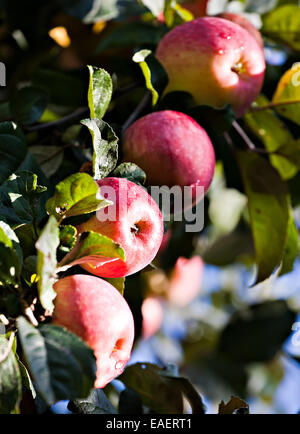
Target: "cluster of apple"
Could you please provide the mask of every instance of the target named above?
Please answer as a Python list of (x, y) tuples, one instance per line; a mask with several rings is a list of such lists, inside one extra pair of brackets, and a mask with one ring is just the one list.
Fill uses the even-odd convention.
[[(97, 258), (91, 258), (82, 267), (95, 276), (77, 275), (63, 278), (55, 284), (56, 297), (53, 322), (65, 327), (79, 336), (94, 350), (98, 367), (96, 387), (103, 387), (121, 373), (130, 356), (134, 338), (134, 321), (126, 301), (112, 285), (99, 277), (110, 278), (124, 277), (137, 272), (147, 266), (156, 255), (163, 238), (163, 222), (161, 213), (156, 203), (142, 187), (125, 179), (107, 178), (98, 181), (100, 190), (108, 186), (116, 193), (113, 205), (116, 217), (114, 221), (102, 219), (98, 213), (77, 228), (80, 233), (91, 231), (105, 235), (121, 245), (125, 252), (126, 260), (117, 259), (104, 265), (97, 262)], [(230, 13), (221, 17), (202, 17), (175, 27), (160, 42), (155, 54), (168, 73), (169, 83), (166, 91), (185, 91), (190, 93), (198, 104), (222, 108), (230, 103), (237, 117), (242, 116), (258, 95), (263, 84), (265, 64), (260, 33), (246, 20)], [(215, 161), (214, 148), (205, 130), (190, 117), (182, 113), (171, 111), (158, 111), (140, 118), (129, 127), (123, 137), (123, 160), (135, 163), (145, 171), (150, 185), (185, 186), (203, 186), (206, 193), (214, 175)], [(124, 200), (125, 194), (128, 207), (121, 207), (120, 197)], [(178, 294), (178, 287), (173, 292)]]

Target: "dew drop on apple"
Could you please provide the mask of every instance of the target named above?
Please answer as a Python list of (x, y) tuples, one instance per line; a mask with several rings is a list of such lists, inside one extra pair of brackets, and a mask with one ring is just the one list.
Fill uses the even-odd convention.
[(123, 369), (123, 365), (124, 365), (122, 361), (117, 361), (119, 362), (116, 362), (115, 367), (116, 371), (117, 369), (118, 371)]
[(220, 37), (224, 39), (229, 40), (231, 39), (231, 36), (223, 32), (222, 31), (219, 35)]

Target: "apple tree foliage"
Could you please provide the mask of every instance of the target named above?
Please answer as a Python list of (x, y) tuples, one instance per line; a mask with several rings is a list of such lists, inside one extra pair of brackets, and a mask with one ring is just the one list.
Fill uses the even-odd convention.
[[(191, 95), (182, 91), (162, 95), (169, 79), (155, 56), (155, 47), (168, 30), (192, 18), (182, 2), (158, 0), (53, 1), (49, 2), (5, 0), (0, 3), (1, 22), (0, 51), (6, 70), (6, 86), (1, 88), (0, 111), (0, 325), (0, 413), (37, 412), (46, 412), (58, 400), (68, 400), (71, 412), (101, 414), (184, 413), (184, 396), (193, 413), (204, 414), (206, 409), (198, 389), (212, 399), (220, 399), (219, 413), (250, 412), (247, 404), (249, 368), (260, 362), (272, 394), (282, 375), (279, 355), (295, 321), (298, 306), (286, 300), (262, 297), (254, 304), (246, 304), (225, 288), (211, 296), (212, 305), (228, 313), (229, 319), (220, 328), (202, 318), (193, 319), (202, 332), (200, 339), (182, 338), (177, 342), (184, 354), (183, 377), (173, 364), (136, 363), (127, 367), (119, 379), (125, 387), (119, 394), (117, 406), (109, 401), (115, 386), (109, 385), (103, 390), (93, 390), (96, 366), (93, 351), (71, 332), (50, 323), (55, 295), (52, 286), (57, 279), (72, 273), (83, 272), (79, 266), (87, 255), (96, 255), (104, 261), (118, 257), (124, 260), (124, 250), (110, 239), (92, 232), (83, 238), (78, 236), (75, 226), (109, 203), (104, 197), (100, 197), (95, 179), (111, 176), (123, 177), (147, 187), (146, 174), (133, 163), (123, 163), (119, 142), (122, 132), (136, 119), (154, 110), (171, 109), (189, 114), (206, 129), (214, 145), (217, 158), (216, 181), (205, 201), (205, 229), (201, 233), (185, 234), (183, 222), (168, 223), (166, 229), (172, 228), (172, 238), (156, 265), (168, 275), (179, 256), (201, 255), (206, 263), (222, 267), (237, 263), (256, 268), (256, 277), (251, 291), (292, 270), (299, 253), (298, 228), (294, 217), (300, 204), (300, 67), (298, 63), (300, 46), (300, 9), (297, 1), (241, 1), (241, 8), (261, 19), (265, 48), (284, 58), (280, 65), (268, 64), (263, 92), (242, 119), (236, 120), (230, 106), (220, 110), (195, 104)], [(134, 314), (137, 343), (141, 332), (141, 304), (147, 292), (147, 273), (142, 273), (127, 279), (108, 279), (126, 298)], [(229, 214), (222, 217), (228, 198)], [(232, 195), (244, 200), (232, 202)]]

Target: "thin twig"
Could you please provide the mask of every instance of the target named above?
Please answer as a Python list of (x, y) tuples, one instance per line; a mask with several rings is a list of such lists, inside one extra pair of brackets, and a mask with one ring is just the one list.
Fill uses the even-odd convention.
[(52, 122), (39, 124), (31, 127), (27, 127), (27, 131), (31, 132), (49, 129), (50, 128), (58, 127), (65, 124), (66, 123), (88, 116), (89, 112), (89, 108), (81, 108), (83, 109), (79, 109), (72, 113), (56, 121)]
[(143, 98), (136, 108), (133, 112), (125, 122), (122, 128), (122, 133), (135, 121), (151, 101), (151, 95), (150, 91), (148, 91)]
[(257, 112), (264, 111), (269, 109), (273, 109), (278, 107), (285, 106), (289, 105), (300, 104), (300, 100), (290, 100), (292, 101), (287, 101), (275, 103), (271, 103), (264, 106), (254, 106), (249, 109), (250, 112)]
[(8, 346), (4, 353), (3, 354), (0, 359), (0, 364), (5, 361), (9, 354), (12, 348), (15, 336), (15, 334), (13, 331), (10, 335), (8, 342)]
[(233, 127), (236, 131), (241, 137), (244, 141), (248, 149), (253, 152), (262, 154), (266, 154), (268, 155), (273, 153), (264, 149), (258, 148), (255, 145), (249, 137), (245, 132), (241, 126), (239, 125), (237, 121), (234, 121), (232, 125), (233, 125)]

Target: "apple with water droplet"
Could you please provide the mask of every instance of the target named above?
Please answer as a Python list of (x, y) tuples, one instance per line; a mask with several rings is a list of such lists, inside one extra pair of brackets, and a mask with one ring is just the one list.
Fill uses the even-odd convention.
[(116, 377), (122, 373), (126, 364), (129, 360), (134, 338), (134, 320), (128, 304), (119, 292), (109, 283), (104, 280), (94, 276), (82, 275), (74, 275), (63, 278), (54, 284), (54, 289), (56, 293), (55, 304), (52, 323), (64, 327), (79, 337), (94, 350), (97, 364), (97, 376), (95, 384), (95, 388), (102, 388)]
[(213, 17), (202, 17), (178, 26), (166, 34), (160, 42), (156, 52), (156, 56), (168, 73), (169, 81), (166, 92), (177, 91), (185, 91), (192, 94), (197, 104), (210, 106), (221, 109), (230, 103), (237, 117), (241, 117), (260, 93), (263, 83), (265, 71), (265, 62), (263, 50), (253, 36), (239, 25), (223, 18)]
[(101, 277), (116, 278), (127, 276), (135, 273), (143, 269), (153, 260), (157, 253), (161, 244), (163, 236), (163, 220), (159, 207), (145, 189), (138, 185), (124, 178), (116, 178), (112, 177), (102, 179), (97, 181), (99, 188), (100, 194), (113, 203), (107, 207), (100, 210), (87, 221), (77, 227), (78, 232), (81, 233), (92, 231), (107, 236), (120, 245), (123, 249), (125, 253), (125, 262), (120, 259), (105, 264), (101, 264), (97, 257), (86, 257), (86, 263), (80, 265), (91, 273)]
[(224, 12), (217, 15), (216, 16), (220, 18), (226, 19), (235, 23), (239, 25), (249, 32), (256, 40), (263, 49), (264, 45), (264, 44), (262, 36), (259, 30), (244, 16), (243, 15), (226, 12)]

